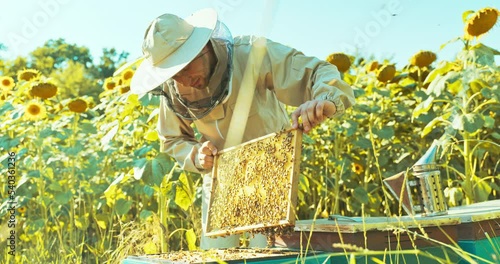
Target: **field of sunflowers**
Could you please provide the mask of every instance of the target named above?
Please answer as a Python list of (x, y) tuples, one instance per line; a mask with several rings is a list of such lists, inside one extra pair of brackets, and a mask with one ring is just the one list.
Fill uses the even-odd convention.
[[(184, 249), (195, 250), (199, 244), (201, 207), (201, 175), (181, 171), (168, 156), (160, 152), (156, 128), (159, 100), (149, 95), (141, 97), (129, 93), (129, 84), (134, 72), (134, 64), (113, 78), (111, 73), (103, 74), (101, 79), (65, 81), (60, 70), (49, 71), (22, 61), (0, 63), (0, 121), (2, 125), (0, 136), (0, 156), (2, 179), (0, 183), (0, 243), (0, 263), (117, 263), (128, 255), (164, 252)], [(447, 202), (450, 207), (500, 198), (500, 67), (494, 62), (500, 51), (481, 43), (481, 39), (497, 22), (499, 11), (491, 7), (464, 14), (464, 35), (451, 41), (464, 43), (453, 61), (439, 60), (435, 51), (417, 51), (406, 66), (398, 68), (390, 61), (377, 61), (334, 52), (326, 59), (338, 67), (343, 79), (355, 88), (357, 104), (341, 118), (327, 121), (304, 137), (297, 209), (298, 219), (322, 218), (334, 213), (349, 216), (392, 216), (400, 213), (397, 203), (388, 193), (381, 180), (410, 168), (436, 139), (440, 143), (438, 162)], [(86, 68), (70, 61), (64, 64), (73, 77)], [(24, 66), (14, 72), (12, 65)], [(99, 90), (89, 89), (97, 85)]]

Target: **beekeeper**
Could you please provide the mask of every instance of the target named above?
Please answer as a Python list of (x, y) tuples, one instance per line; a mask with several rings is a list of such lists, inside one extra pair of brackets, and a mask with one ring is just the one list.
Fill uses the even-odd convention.
[[(157, 128), (163, 151), (175, 159), (183, 170), (204, 174), (202, 212), (202, 224), (205, 231), (211, 180), (210, 173), (216, 151), (287, 128), (298, 128), (300, 122), (305, 133), (327, 119), (341, 116), (355, 101), (352, 88), (342, 80), (335, 66), (317, 58), (307, 56), (297, 50), (262, 37), (240, 36), (233, 38), (224, 23), (219, 20), (214, 9), (203, 9), (184, 19), (172, 14), (164, 14), (154, 19), (146, 30), (142, 47), (145, 59), (136, 70), (131, 83), (131, 92), (138, 94), (151, 93), (162, 97)], [(214, 239), (202, 236), (201, 249), (235, 247), (239, 245), (239, 236), (232, 236)], [(284, 105), (297, 107), (289, 118)], [(261, 240), (250, 246), (265, 246), (265, 238)], [(197, 139), (193, 126), (202, 138)]]

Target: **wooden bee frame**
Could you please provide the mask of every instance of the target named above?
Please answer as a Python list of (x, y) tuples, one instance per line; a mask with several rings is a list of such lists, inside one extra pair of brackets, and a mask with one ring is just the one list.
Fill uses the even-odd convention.
[(287, 130), (270, 134), (236, 146), (222, 150), (215, 157), (212, 175), (212, 186), (209, 204), (206, 235), (211, 237), (248, 232), (262, 232), (269, 228), (294, 226), (296, 217), (295, 210), (297, 199), (297, 191), (301, 152), (302, 130)]

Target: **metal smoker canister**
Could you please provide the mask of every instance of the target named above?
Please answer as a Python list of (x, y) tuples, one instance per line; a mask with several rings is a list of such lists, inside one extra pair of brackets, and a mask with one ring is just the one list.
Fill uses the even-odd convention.
[(444, 194), (441, 183), (440, 172), (435, 164), (431, 163), (432, 164), (421, 164), (413, 166), (413, 174), (416, 178), (419, 183), (420, 192), (419, 195), (421, 200), (420, 203), (423, 208), (422, 213), (423, 216), (431, 216), (442, 215), (447, 214), (447, 207), (446, 202), (444, 198)]

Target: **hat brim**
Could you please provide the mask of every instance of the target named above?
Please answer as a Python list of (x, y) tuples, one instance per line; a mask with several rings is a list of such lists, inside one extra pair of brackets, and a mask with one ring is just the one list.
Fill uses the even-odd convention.
[(187, 18), (185, 20), (194, 27), (192, 34), (189, 37), (179, 48), (164, 60), (155, 65), (150, 58), (146, 58), (137, 69), (131, 81), (131, 93), (144, 94), (154, 89), (175, 75), (194, 59), (201, 51), (208, 42), (217, 24), (217, 14), (214, 9), (208, 8), (197, 11)]

